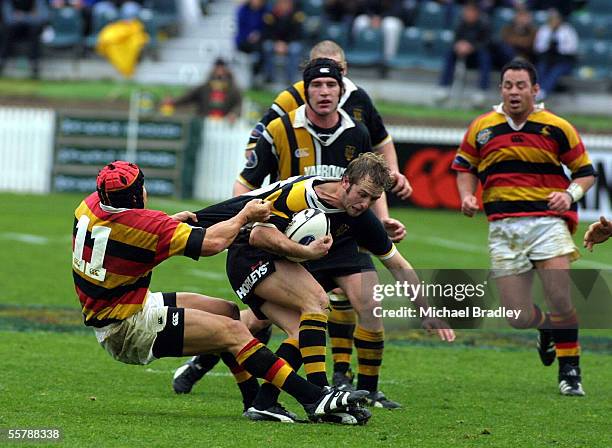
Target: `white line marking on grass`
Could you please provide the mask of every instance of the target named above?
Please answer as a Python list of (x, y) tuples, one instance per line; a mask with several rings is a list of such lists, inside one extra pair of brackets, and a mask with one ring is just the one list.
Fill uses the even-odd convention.
[(0, 238), (6, 239), (14, 241), (17, 241), (29, 244), (41, 245), (45, 245), (49, 243), (49, 238), (42, 236), (30, 234), (16, 233), (10, 232), (0, 233)]
[(226, 275), (218, 272), (214, 272), (202, 270), (192, 269), (188, 273), (197, 277), (213, 280), (222, 280), (226, 279)]
[[(161, 374), (173, 374), (175, 371), (175, 369), (162, 369), (146, 368), (145, 371), (146, 373)], [(205, 375), (207, 376), (220, 377), (225, 377), (234, 376), (229, 372), (209, 372)]]

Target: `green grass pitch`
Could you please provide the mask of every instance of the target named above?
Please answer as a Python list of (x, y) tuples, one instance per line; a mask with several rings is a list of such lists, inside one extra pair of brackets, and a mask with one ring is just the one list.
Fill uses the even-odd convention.
[[(588, 396), (582, 399), (560, 397), (556, 387), (556, 367), (541, 367), (534, 349), (534, 333), (502, 329), (494, 332), (459, 330), (456, 344), (443, 344), (417, 330), (397, 336), (387, 344), (380, 389), (405, 406), (400, 411), (373, 410), (373, 419), (364, 427), (341, 427), (332, 425), (253, 423), (240, 418), (241, 402), (232, 377), (220, 365), (188, 396), (175, 396), (170, 387), (172, 372), (183, 360), (159, 360), (147, 366), (128, 366), (114, 361), (98, 346), (92, 333), (80, 323), (79, 306), (73, 290), (70, 271), (71, 214), (81, 198), (78, 194), (41, 196), (0, 194), (0, 244), (0, 291), (0, 428), (62, 428), (61, 446), (137, 447), (201, 446), (205, 447), (322, 446), (478, 447), (612, 447), (611, 406), (612, 330), (586, 330), (582, 333), (584, 386)], [(487, 268), (486, 223), (482, 215), (470, 220), (455, 212), (393, 210), (391, 214), (406, 223), (409, 236), (398, 247), (416, 268)], [(177, 258), (164, 263), (153, 274), (152, 290), (191, 290), (234, 300), (224, 273), (225, 255), (195, 261)], [(612, 269), (612, 242), (584, 255), (574, 267)], [(153, 199), (150, 206), (170, 212), (199, 208), (200, 203)], [(302, 412), (294, 400), (284, 396), (284, 402), (291, 410)], [(29, 446), (1, 440), (1, 446)], [(578, 244), (585, 226), (575, 235)], [(272, 345), (281, 340), (277, 332)]]

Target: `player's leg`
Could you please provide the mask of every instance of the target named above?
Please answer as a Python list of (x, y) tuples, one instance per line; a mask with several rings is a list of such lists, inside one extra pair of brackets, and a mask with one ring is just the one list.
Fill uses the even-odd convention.
[[(300, 312), (269, 302), (264, 302), (261, 306), (261, 310), (273, 323), (286, 331), (288, 336), (281, 344), (274, 354), (280, 358), (286, 361), (293, 370), (297, 372), (302, 365), (302, 356), (299, 347), (299, 332)], [(283, 407), (278, 401), (280, 391), (278, 387), (267, 381), (262, 384), (258, 393), (251, 406), (244, 414), (245, 417), (255, 421), (271, 421), (288, 422), (295, 421), (297, 416)]]
[[(322, 387), (328, 385), (326, 374), (325, 361), (327, 318), (326, 310), (328, 305), (328, 299), (324, 290), (315, 280), (310, 273), (299, 264), (280, 259), (274, 261), (275, 271), (257, 284), (253, 292), (267, 302), (299, 312), (299, 327), (297, 337), (304, 365), (308, 380)], [(295, 321), (292, 328), (283, 328), (290, 337), (296, 337), (291, 332), (295, 330)]]
[(333, 362), (333, 372), (332, 383), (343, 390), (347, 390), (353, 388), (353, 374), (351, 368), (351, 361), (353, 349), (354, 335), (357, 320), (355, 312), (348, 297), (340, 288), (335, 288), (332, 292), (328, 294), (330, 306), (330, 312), (328, 320), (328, 333), (330, 337)]
[[(245, 325), (238, 320), (212, 314), (200, 310), (190, 309), (184, 309), (178, 320), (183, 319), (183, 342), (182, 355), (188, 355), (211, 352), (230, 352), (242, 368), (254, 376), (266, 379), (282, 390), (287, 392), (302, 404), (311, 418), (342, 409), (363, 399), (367, 391), (343, 392), (331, 390), (325, 390), (305, 380), (296, 374), (286, 362), (275, 355), (264, 345), (252, 337)], [(168, 308), (168, 315), (172, 315), (182, 309), (175, 308)]]
[(384, 349), (384, 330), (382, 317), (377, 317), (374, 312), (374, 307), (378, 305), (373, 298), (374, 287), (379, 281), (376, 271), (370, 270), (334, 278), (336, 282), (345, 292), (358, 315), (359, 322), (353, 336), (358, 357), (358, 376), (357, 389), (369, 390), (368, 403), (376, 407), (383, 407), (389, 409), (395, 409), (401, 407), (399, 403), (389, 400), (378, 388), (378, 384)]
[(561, 395), (584, 396), (584, 391), (581, 384), (580, 357), (580, 347), (578, 335), (578, 317), (570, 297), (571, 281), (569, 272), (570, 264), (569, 256), (565, 255), (535, 262), (538, 274), (541, 279), (547, 303), (551, 311), (550, 320), (552, 338), (554, 342), (555, 352), (559, 365), (559, 387)]
[[(257, 319), (250, 309), (239, 311), (237, 304), (228, 301), (193, 293), (177, 293), (177, 307), (198, 309), (235, 318), (240, 314), (240, 318), (251, 331), (253, 335), (265, 344), (269, 342), (271, 333), (269, 323)], [(190, 393), (194, 385), (207, 373), (214, 368), (221, 359), (220, 354), (206, 354), (194, 356), (176, 370), (173, 376), (173, 388), (176, 393)], [(251, 403), (252, 399), (248, 399), (256, 394), (258, 387), (256, 379), (245, 379), (244, 375), (240, 375), (240, 379), (236, 376), (240, 388), (246, 405)]]

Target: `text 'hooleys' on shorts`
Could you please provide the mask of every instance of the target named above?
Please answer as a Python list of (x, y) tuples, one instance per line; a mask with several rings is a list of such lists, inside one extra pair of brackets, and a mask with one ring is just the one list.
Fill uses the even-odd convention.
[(531, 270), (534, 266), (532, 262), (546, 260), (560, 256), (569, 255), (571, 261), (577, 260), (580, 256), (578, 250), (573, 241), (566, 223), (562, 218), (546, 216), (542, 217), (525, 217), (507, 218), (490, 222), (488, 240), (492, 274), (493, 278), (511, 275), (517, 275)]

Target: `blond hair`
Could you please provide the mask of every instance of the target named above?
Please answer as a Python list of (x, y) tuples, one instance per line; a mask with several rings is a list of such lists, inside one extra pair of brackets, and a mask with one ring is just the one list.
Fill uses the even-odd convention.
[(331, 56), (339, 57), (338, 63), (340, 63), (343, 68), (346, 66), (346, 60), (344, 51), (338, 44), (333, 41), (329, 40), (324, 40), (314, 45), (311, 50), (309, 55), (309, 59), (311, 60), (319, 58), (325, 58), (336, 59)]
[(394, 182), (387, 163), (382, 154), (369, 152), (360, 154), (358, 157), (350, 162), (344, 174), (351, 184), (356, 184), (365, 179), (367, 179), (375, 185), (385, 191), (389, 189), (393, 186)]

